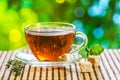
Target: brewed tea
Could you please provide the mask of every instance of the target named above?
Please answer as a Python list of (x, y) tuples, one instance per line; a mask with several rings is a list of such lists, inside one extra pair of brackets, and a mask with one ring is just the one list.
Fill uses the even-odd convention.
[(42, 60), (55, 61), (60, 55), (65, 54), (69, 52), (72, 45), (72, 44), (74, 37), (74, 31), (66, 28), (53, 28), (41, 29), (33, 28), (35, 29), (30, 29), (25, 32), (26, 34), (26, 39), (30, 48), (35, 56), (36, 56), (37, 59), (41, 61)]

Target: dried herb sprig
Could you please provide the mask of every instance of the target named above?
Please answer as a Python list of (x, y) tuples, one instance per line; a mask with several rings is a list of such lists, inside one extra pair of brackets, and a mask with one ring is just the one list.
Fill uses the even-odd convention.
[(21, 61), (15, 60), (9, 60), (6, 65), (6, 67), (7, 69), (11, 67), (12, 72), (14, 72), (16, 76), (19, 76), (21, 73), (21, 71), (23, 67), (23, 63)]

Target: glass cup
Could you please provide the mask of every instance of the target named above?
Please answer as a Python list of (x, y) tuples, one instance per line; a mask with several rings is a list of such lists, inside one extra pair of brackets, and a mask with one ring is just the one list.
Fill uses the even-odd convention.
[[(87, 38), (85, 34), (81, 32), (76, 32), (75, 30), (75, 26), (73, 24), (61, 22), (39, 22), (41, 23), (27, 25), (24, 29), (25, 30), (25, 34), (26, 40), (30, 49), (31, 50), (33, 55), (40, 61), (56, 61), (58, 58), (59, 57), (65, 54), (72, 54), (79, 51), (80, 49), (84, 48), (87, 44)], [(74, 39), (76, 39), (80, 41), (74, 42)], [(80, 36), (80, 40), (79, 39)]]

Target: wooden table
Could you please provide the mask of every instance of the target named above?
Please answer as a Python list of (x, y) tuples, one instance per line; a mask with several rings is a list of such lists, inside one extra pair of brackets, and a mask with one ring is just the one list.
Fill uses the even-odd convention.
[(93, 72), (83, 73), (80, 72), (80, 70), (79, 63), (78, 63), (68, 66), (61, 68), (47, 68), (33, 67), (28, 65), (24, 65), (24, 67), (22, 71), (22, 74), (19, 76), (14, 76), (14, 72), (13, 74), (10, 69), (6, 69), (5, 67), (5, 63), (6, 64), (8, 60), (13, 59), (15, 59), (14, 55), (15, 51), (0, 51), (0, 80), (120, 80), (120, 49), (106, 49), (101, 55), (100, 57), (101, 61), (100, 66), (98, 67), (93, 67)]

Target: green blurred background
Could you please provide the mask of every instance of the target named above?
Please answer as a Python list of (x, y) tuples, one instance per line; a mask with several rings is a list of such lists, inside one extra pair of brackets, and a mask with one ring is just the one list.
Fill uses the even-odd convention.
[(120, 48), (120, 25), (119, 27), (120, 21), (120, 0), (0, 0), (0, 50), (18, 49), (19, 48), (25, 45), (26, 45), (24, 33), (24, 26), (28, 24), (39, 22), (51, 22), (53, 21), (68, 22), (73, 24), (76, 25), (76, 30), (84, 32), (88, 37), (89, 40), (88, 47), (89, 45), (98, 43), (105, 47), (106, 48)]

